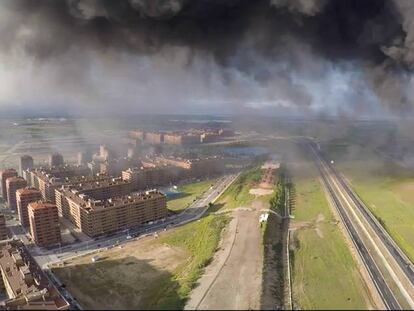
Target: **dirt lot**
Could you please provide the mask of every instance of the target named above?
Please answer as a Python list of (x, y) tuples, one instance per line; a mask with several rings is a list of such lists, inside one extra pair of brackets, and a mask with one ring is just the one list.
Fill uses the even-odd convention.
[(253, 188), (249, 190), (249, 193), (253, 195), (263, 196), (264, 195), (269, 195), (273, 193), (275, 191), (271, 189), (255, 188)]
[[(66, 267), (53, 269), (57, 276), (65, 281), (67, 288), (85, 309), (107, 309), (125, 309), (150, 308), (155, 296), (159, 295), (158, 290), (161, 284), (170, 280), (172, 272), (179, 266), (185, 264), (189, 257), (188, 253), (180, 248), (176, 248), (163, 244), (153, 243), (153, 238), (147, 238), (142, 240), (125, 244), (122, 248), (117, 247), (102, 253), (102, 259), (94, 263), (90, 262), (93, 255), (81, 257), (69, 262)], [(88, 279), (84, 279), (87, 274)]]
[(233, 211), (233, 220), (227, 228), (221, 244), (221, 249), (216, 254), (212, 263), (207, 268), (204, 274), (199, 281), (199, 286), (194, 289), (185, 309), (260, 309), (260, 303), (262, 280), (263, 252), (262, 247), (262, 232), (258, 221), (261, 209), (267, 208), (266, 203), (256, 200), (251, 205), (251, 210), (243, 209), (237, 209)]

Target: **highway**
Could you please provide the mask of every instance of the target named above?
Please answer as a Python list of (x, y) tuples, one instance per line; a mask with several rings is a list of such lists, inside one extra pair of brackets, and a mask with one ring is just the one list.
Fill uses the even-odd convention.
[(358, 208), (376, 232), (386, 246), (388, 250), (396, 259), (401, 268), (414, 285), (414, 274), (413, 265), (409, 258), (403, 252), (386, 231), (379, 222), (354, 191), (344, 177), (339, 173), (332, 167), (331, 168), (332, 170), (337, 177), (339, 181), (344, 188), (355, 203)]
[(406, 257), (391, 238), (385, 231), (363, 203), (353, 191), (342, 175), (338, 174), (323, 158), (319, 153), (317, 146), (313, 142), (305, 141), (306, 148), (310, 148), (316, 164), (319, 170), (323, 184), (329, 195), (332, 203), (337, 211), (342, 222), (350, 238), (378, 293), (387, 309), (414, 309), (414, 303), (413, 299), (414, 295), (413, 277), (410, 263)]

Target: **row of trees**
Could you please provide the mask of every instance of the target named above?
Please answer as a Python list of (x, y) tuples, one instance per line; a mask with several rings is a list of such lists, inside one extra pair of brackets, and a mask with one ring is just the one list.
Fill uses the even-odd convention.
[(278, 176), (279, 176), (277, 184), (275, 190), (274, 195), (271, 197), (270, 202), (270, 207), (275, 211), (283, 215), (285, 209), (286, 191), (286, 172), (285, 167), (281, 166), (278, 171)]

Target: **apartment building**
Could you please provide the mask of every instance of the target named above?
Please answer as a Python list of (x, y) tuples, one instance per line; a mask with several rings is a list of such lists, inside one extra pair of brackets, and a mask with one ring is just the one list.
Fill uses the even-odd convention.
[(11, 177), (6, 180), (7, 201), (8, 202), (9, 208), (15, 211), (17, 210), (16, 193), (18, 189), (24, 188), (28, 185), (27, 184), (26, 180), (22, 177)]
[(225, 137), (235, 136), (235, 134), (234, 130), (227, 128), (223, 128), (219, 130), (218, 133), (220, 136)]
[(190, 145), (202, 143), (215, 142), (221, 140), (225, 137), (233, 136), (235, 135), (234, 131), (230, 129), (218, 128), (193, 128), (189, 129), (174, 131), (153, 131), (145, 132), (140, 130), (132, 131), (128, 132), (128, 137), (133, 140), (134, 145), (136, 145), (136, 141), (144, 141), (148, 143), (155, 144), (160, 144), (162, 143), (176, 145)]
[(49, 180), (39, 179), (39, 189), (42, 195), (43, 200), (48, 201), (55, 204), (56, 202), (55, 190), (63, 186), (75, 184), (85, 184), (93, 182), (97, 182), (110, 179), (110, 177), (103, 175), (96, 175), (94, 176), (77, 176), (62, 178), (52, 178)]
[(217, 133), (204, 133), (200, 135), (200, 139), (201, 143), (207, 143), (216, 142), (220, 140), (221, 136)]
[(164, 133), (160, 132), (146, 132), (145, 135), (145, 140), (147, 143), (154, 144), (160, 144), (164, 142)]
[(34, 161), (32, 157), (29, 155), (24, 155), (20, 157), (19, 164), (19, 172), (22, 177), (23, 175), (23, 173), (24, 171), (32, 169), (34, 165)]
[(129, 181), (133, 184), (133, 189), (137, 190), (141, 190), (151, 188), (176, 182), (181, 179), (185, 178), (187, 173), (185, 169), (181, 167), (172, 165), (164, 165), (166, 164), (152, 167), (138, 167), (130, 168), (122, 172), (122, 179)]
[(7, 202), (7, 195), (6, 180), (11, 177), (15, 177), (18, 176), (17, 172), (15, 169), (9, 168), (10, 169), (6, 169), (0, 172), (1, 186), (1, 191), (3, 199)]
[(221, 157), (212, 156), (212, 157), (189, 159), (174, 157), (155, 157), (151, 163), (149, 163), (142, 161), (143, 166), (137, 167), (131, 167), (126, 170), (122, 171), (122, 179), (132, 182), (134, 185), (134, 189), (139, 190), (147, 189), (169, 184), (188, 178), (201, 178), (215, 175), (224, 172), (227, 160)]
[(16, 192), (16, 196), (17, 208), (19, 219), (22, 225), (23, 226), (27, 228), (31, 226), (30, 225), (28, 213), (28, 204), (34, 202), (36, 202), (42, 199), (42, 195), (40, 191), (35, 188), (31, 187), (27, 187), (27, 188), (18, 189)]
[(120, 159), (116, 159), (105, 161), (99, 164), (99, 171), (101, 174), (105, 174), (114, 176), (118, 176), (120, 175), (122, 171), (126, 169), (132, 165), (137, 165), (137, 161), (133, 161), (129, 158), (118, 158)]
[(62, 196), (66, 199), (61, 201), (67, 204), (67, 208), (69, 215), (69, 220), (79, 228), (84, 233), (91, 237), (94, 237), (130, 228), (147, 222), (161, 219), (167, 217), (168, 213), (165, 195), (157, 191), (149, 191), (142, 193), (137, 193), (121, 196), (112, 197), (108, 199), (98, 200), (82, 193), (82, 194), (73, 189), (60, 190)]
[(77, 157), (77, 164), (80, 166), (87, 166), (87, 165), (91, 160), (92, 162), (92, 152), (88, 151), (83, 151), (85, 152), (78, 152)]
[(45, 274), (30, 254), (22, 242), (14, 240), (12, 241), (8, 240), (0, 243), (0, 269), (2, 277), (2, 286), (7, 297), (2, 299), (2, 309), (9, 310), (65, 310), (69, 309), (69, 304), (49, 280)]
[(121, 178), (113, 178), (102, 176), (98, 176), (93, 179), (85, 180), (81, 183), (73, 183), (59, 188), (55, 190), (55, 201), (58, 208), (59, 216), (67, 218), (71, 217), (68, 203), (64, 192), (69, 189), (74, 193), (79, 195), (91, 197), (97, 200), (104, 200), (112, 197), (128, 195), (130, 193), (134, 190), (133, 183)]
[(158, 156), (160, 157), (155, 157), (154, 162), (158, 164), (170, 165), (178, 167), (180, 167), (187, 170), (191, 169), (191, 161), (187, 159), (176, 157), (170, 157)]
[(36, 245), (44, 247), (47, 247), (59, 244), (61, 242), (61, 238), (59, 222), (58, 211), (56, 205), (48, 202), (37, 201), (39, 202), (33, 202), (28, 204), (28, 212), (30, 227), (30, 233), (32, 238)]
[(137, 139), (142, 141), (145, 140), (146, 136), (146, 133), (143, 131), (135, 130), (137, 131), (130, 131), (128, 136), (133, 139)]
[(39, 189), (38, 174), (39, 169), (32, 169), (34, 170), (29, 170), (27, 174), (26, 174), (28, 177), (28, 179), (26, 178), (27, 181), (30, 186), (35, 188), (38, 189)]
[(225, 168), (226, 160), (225, 158), (218, 156), (209, 156), (211, 157), (195, 158), (166, 157), (156, 157), (155, 159), (158, 163), (162, 163), (175, 166), (180, 167), (187, 170), (187, 177), (198, 177), (196, 178), (217, 174), (223, 172)]
[(54, 153), (50, 155), (49, 156), (49, 165), (50, 167), (54, 167), (63, 166), (64, 164), (64, 160), (62, 155), (58, 153)]
[(4, 240), (8, 238), (5, 215), (4, 214), (0, 214), (0, 240)]
[(30, 185), (40, 191), (42, 195), (43, 200), (48, 201), (55, 203), (55, 189), (68, 184), (81, 182), (90, 178), (94, 179), (96, 177), (90, 175), (91, 173), (89, 168), (84, 166), (73, 166), (68, 165), (64, 166), (58, 167), (41, 168), (30, 171), (31, 179)]
[(164, 136), (164, 142), (165, 144), (184, 145), (188, 145), (199, 144), (201, 141), (201, 135), (197, 133), (177, 133), (171, 132), (173, 133), (165, 133)]
[(28, 186), (32, 186), (31, 183), (31, 171), (33, 168), (31, 169), (27, 169), (22, 171), (22, 176), (26, 181)]

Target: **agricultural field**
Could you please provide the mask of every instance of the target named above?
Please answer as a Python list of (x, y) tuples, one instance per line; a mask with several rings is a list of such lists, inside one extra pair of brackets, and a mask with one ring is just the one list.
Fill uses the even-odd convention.
[(214, 254), (220, 239), (221, 233), (228, 221), (227, 217), (223, 215), (209, 215), (200, 220), (161, 234), (158, 238), (150, 237), (128, 243), (99, 253), (100, 260), (92, 264), (91, 259), (95, 254), (79, 257), (69, 261), (64, 267), (55, 267), (51, 270), (65, 283), (68, 289), (85, 309), (182, 309), (191, 289)]
[(211, 185), (215, 183), (216, 179), (210, 179), (202, 181), (189, 183), (178, 186), (178, 194), (172, 197), (168, 200), (167, 205), (168, 209), (175, 211), (179, 211), (184, 209), (190, 205), (195, 199), (201, 195), (210, 188)]
[(365, 309), (372, 306), (360, 272), (337, 222), (329, 205), (319, 181), (316, 169), (311, 162), (303, 162), (289, 169), (293, 174), (293, 181), (295, 186), (294, 197), (295, 204), (292, 213), (294, 217), (290, 224), (291, 236), (291, 242), (290, 246), (294, 305), (302, 309)]

